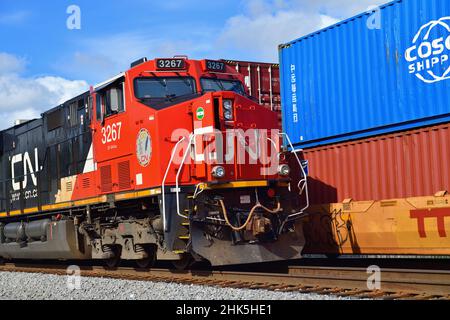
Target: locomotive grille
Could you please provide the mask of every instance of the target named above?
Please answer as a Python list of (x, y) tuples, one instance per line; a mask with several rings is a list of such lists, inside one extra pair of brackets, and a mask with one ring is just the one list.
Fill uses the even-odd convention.
[(118, 165), (119, 185), (119, 189), (122, 190), (131, 188), (131, 184), (130, 179), (131, 179), (130, 172), (130, 162), (128, 161), (123, 161), (125, 162), (120, 162)]
[(90, 188), (90, 179), (88, 178), (84, 178), (82, 181), (82, 185), (84, 189), (86, 189)]
[(112, 183), (112, 177), (111, 166), (109, 165), (100, 168), (101, 178), (101, 191), (104, 192), (111, 192), (113, 184)]
[(72, 181), (70, 181), (66, 183), (66, 191), (68, 192), (72, 192), (73, 190), (73, 185)]

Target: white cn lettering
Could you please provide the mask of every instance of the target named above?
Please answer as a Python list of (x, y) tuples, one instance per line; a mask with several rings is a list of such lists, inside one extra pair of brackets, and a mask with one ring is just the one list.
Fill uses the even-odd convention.
[(23, 175), (22, 188), (25, 189), (28, 185), (28, 177), (30, 176), (33, 184), (37, 187), (37, 179), (36, 174), (39, 170), (38, 150), (36, 147), (34, 150), (34, 169), (29, 153), (25, 152), (23, 155), (19, 154), (12, 157), (11, 164), (12, 186), (14, 191), (19, 191), (21, 188), (21, 183), (16, 181), (15, 168), (16, 164), (23, 162)]
[(20, 189), (20, 182), (16, 182), (15, 179), (15, 165), (18, 163), (22, 162), (22, 154), (18, 154), (18, 155), (13, 156), (11, 162), (11, 168), (12, 186), (14, 191), (19, 191)]

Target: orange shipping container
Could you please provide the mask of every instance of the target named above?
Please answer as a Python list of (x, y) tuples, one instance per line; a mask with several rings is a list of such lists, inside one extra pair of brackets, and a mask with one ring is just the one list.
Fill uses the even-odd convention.
[(350, 198), (356, 201), (392, 199), (433, 195), (439, 191), (450, 191), (450, 124), (447, 124), (343, 143), (304, 150), (303, 155), (309, 162), (309, 196), (312, 204), (320, 204), (341, 202)]

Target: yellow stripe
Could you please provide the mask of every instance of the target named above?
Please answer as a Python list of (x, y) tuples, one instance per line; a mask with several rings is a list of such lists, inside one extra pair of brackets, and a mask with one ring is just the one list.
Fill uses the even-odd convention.
[(73, 206), (80, 206), (93, 204), (98, 203), (103, 203), (107, 201), (107, 197), (105, 196), (101, 196), (103, 197), (92, 198), (84, 200), (79, 200), (72, 203)]
[[(51, 211), (61, 209), (66, 209), (68, 208), (99, 203), (104, 203), (108, 200), (106, 196), (99, 197), (84, 200), (80, 200), (72, 202), (56, 203), (58, 204), (46, 205), (42, 206), (42, 211)], [(214, 189), (237, 188), (264, 187), (268, 186), (268, 181), (261, 180), (263, 181), (238, 181), (217, 185), (202, 185), (202, 189)], [(162, 188), (156, 188), (140, 191), (117, 194), (115, 196), (116, 201), (126, 200), (162, 194)], [(37, 207), (25, 209), (23, 214), (27, 214), (39, 212)], [(19, 210), (10, 212), (9, 216), (21, 215), (23, 213)], [(5, 212), (0, 213), (0, 217), (6, 217), (9, 215)]]
[[(79, 200), (71, 202), (66, 202), (49, 205), (42, 206), (42, 212), (63, 209), (99, 203), (105, 203), (107, 200), (107, 196), (103, 196), (99, 197), (83, 200)], [(116, 200), (130, 199), (143, 197), (160, 194), (161, 192), (161, 187), (156, 189), (152, 189), (136, 192), (132, 192), (125, 194), (120, 195), (116, 195)], [(27, 214), (39, 212), (38, 207), (24, 209), (24, 214)], [(10, 212), (10, 216), (22, 215), (22, 212), (19, 210), (14, 211)], [(0, 217), (8, 217), (8, 212), (0, 213)]]
[(208, 188), (211, 189), (215, 189), (234, 188), (240, 188), (259, 187), (264, 187), (268, 186), (268, 181), (235, 181), (237, 182), (232, 182), (224, 184), (214, 185), (209, 185)]
[(34, 213), (39, 211), (37, 207), (33, 207), (35, 208), (30, 208), (24, 209), (24, 214)]
[(48, 205), (42, 206), (42, 210), (45, 211), (55, 210), (58, 209), (67, 208), (71, 207), (72, 202), (64, 202), (66, 203), (61, 203), (50, 205)]
[(132, 192), (117, 194), (115, 196), (115, 200), (118, 201), (139, 198), (161, 194), (161, 188), (157, 188), (155, 189), (151, 189), (142, 191)]

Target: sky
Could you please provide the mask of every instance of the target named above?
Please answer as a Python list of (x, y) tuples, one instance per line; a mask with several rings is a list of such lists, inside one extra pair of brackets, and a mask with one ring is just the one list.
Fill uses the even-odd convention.
[[(140, 58), (171, 57), (175, 55), (186, 55), (191, 58), (225, 59), (270, 62), (278, 62), (278, 45), (290, 41), (367, 10), (371, 6), (383, 4), (389, 0), (182, 0), (39, 0), (0, 0), (0, 129), (8, 128), (16, 119), (31, 119), (37, 117), (44, 111), (88, 89), (90, 85), (101, 82), (128, 68), (131, 62)], [(67, 28), (67, 20), (73, 22), (73, 11), (67, 9), (74, 5), (80, 9), (79, 29)]]

